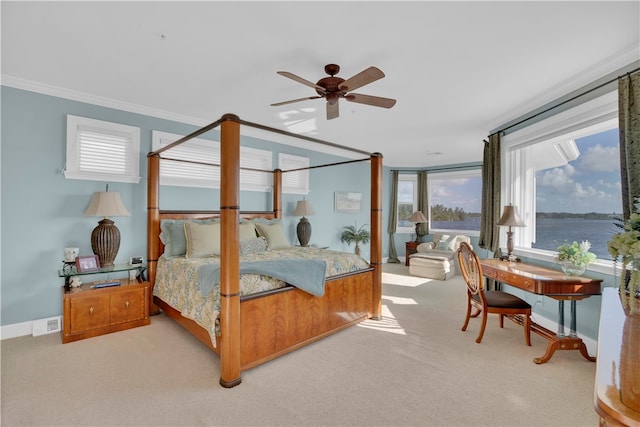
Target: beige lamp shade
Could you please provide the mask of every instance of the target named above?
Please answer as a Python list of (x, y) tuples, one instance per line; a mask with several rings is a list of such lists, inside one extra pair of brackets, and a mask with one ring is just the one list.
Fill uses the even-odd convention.
[(88, 207), (83, 216), (99, 216), (103, 217), (120, 216), (130, 216), (130, 214), (123, 203), (120, 194), (117, 192), (110, 192), (107, 191), (103, 192), (95, 192)]
[(414, 223), (424, 223), (429, 221), (427, 219), (421, 211), (415, 211), (409, 219), (409, 222)]
[(301, 200), (303, 201), (298, 201), (295, 209), (293, 215), (296, 216), (307, 216), (314, 215), (315, 213), (313, 208), (309, 201), (305, 200)]
[(518, 211), (516, 207), (512, 205), (508, 205), (504, 207), (503, 213), (497, 224), (499, 226), (504, 226), (523, 227), (526, 225), (520, 217)]
[(130, 214), (124, 205), (118, 192), (95, 192), (88, 207), (83, 216), (95, 216), (104, 217), (93, 231), (91, 237), (91, 244), (94, 254), (98, 256), (101, 267), (106, 267), (113, 266), (120, 244), (120, 233), (114, 222), (107, 218), (111, 216), (130, 216)]

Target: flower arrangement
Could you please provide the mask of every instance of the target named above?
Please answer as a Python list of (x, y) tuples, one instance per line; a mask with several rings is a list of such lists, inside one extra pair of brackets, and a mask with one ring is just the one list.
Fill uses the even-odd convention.
[(590, 242), (585, 240), (580, 243), (575, 241), (571, 243), (566, 242), (557, 248), (558, 253), (556, 257), (557, 261), (561, 263), (565, 263), (568, 262), (583, 270), (587, 268), (589, 264), (596, 260), (596, 255), (589, 251), (591, 246)]
[[(629, 219), (625, 222), (620, 221), (615, 225), (624, 230), (612, 236), (607, 245), (609, 252), (617, 266), (618, 261), (622, 264), (622, 271), (620, 279), (620, 291), (624, 305), (629, 304), (633, 310), (636, 304), (636, 295), (640, 290), (640, 198), (635, 198), (635, 203), (634, 205), (636, 212), (631, 213)], [(629, 292), (629, 299), (625, 298), (627, 289)]]

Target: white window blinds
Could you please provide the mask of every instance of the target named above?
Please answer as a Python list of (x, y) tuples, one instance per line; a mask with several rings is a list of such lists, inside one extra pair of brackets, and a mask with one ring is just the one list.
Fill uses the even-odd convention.
[(67, 179), (79, 179), (130, 182), (139, 182), (139, 128), (75, 116), (67, 115), (67, 162), (64, 173)]

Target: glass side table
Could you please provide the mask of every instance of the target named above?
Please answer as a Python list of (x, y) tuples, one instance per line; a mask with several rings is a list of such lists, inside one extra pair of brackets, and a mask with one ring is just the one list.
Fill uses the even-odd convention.
[(69, 291), (71, 288), (70, 283), (73, 276), (82, 276), (100, 274), (107, 274), (117, 272), (137, 271), (136, 274), (136, 280), (139, 282), (147, 281), (146, 276), (147, 264), (145, 263), (140, 264), (118, 263), (111, 266), (103, 267), (97, 270), (82, 272), (78, 272), (75, 263), (64, 262), (63, 268), (58, 270), (58, 277), (65, 277), (65, 291)]

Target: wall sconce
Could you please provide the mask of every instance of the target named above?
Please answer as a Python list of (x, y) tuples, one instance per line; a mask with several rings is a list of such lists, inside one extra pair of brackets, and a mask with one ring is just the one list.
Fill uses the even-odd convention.
[(93, 231), (91, 237), (91, 244), (94, 254), (98, 256), (101, 266), (112, 266), (118, 252), (120, 244), (120, 233), (114, 222), (107, 217), (114, 216), (131, 216), (124, 205), (118, 192), (108, 192), (108, 184), (105, 192), (95, 192), (88, 207), (83, 216), (99, 216), (105, 218), (98, 222), (98, 226)]
[(311, 225), (305, 217), (306, 216), (314, 215), (315, 213), (309, 201), (304, 200), (298, 201), (295, 209), (293, 213), (294, 216), (302, 216), (297, 226), (297, 234), (299, 242), (302, 247), (307, 247), (310, 241), (312, 228)]

